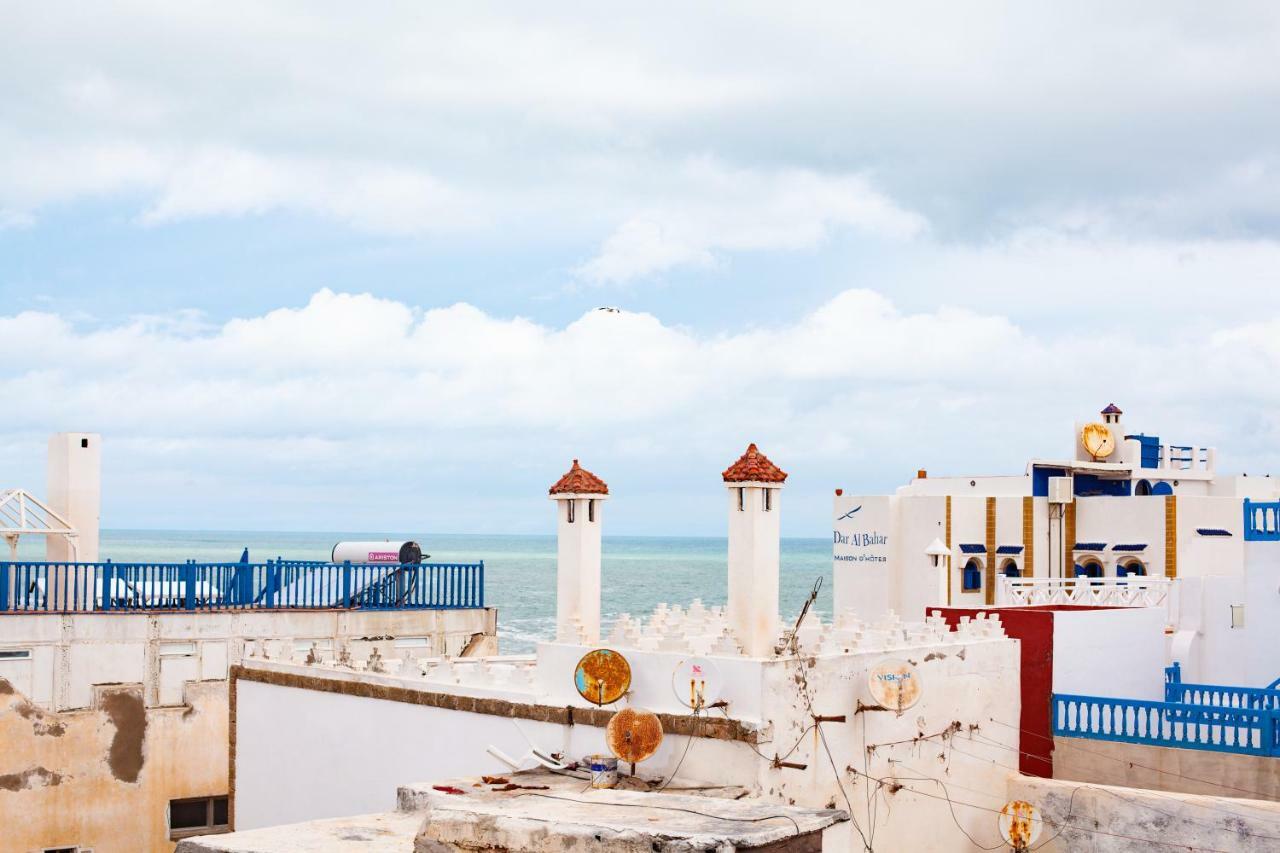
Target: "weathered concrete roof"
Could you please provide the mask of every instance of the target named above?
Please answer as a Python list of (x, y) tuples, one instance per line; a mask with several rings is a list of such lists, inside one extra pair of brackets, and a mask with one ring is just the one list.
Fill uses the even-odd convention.
[[(430, 816), (419, 837), (419, 849), (435, 849), (427, 842), (473, 849), (504, 849), (523, 851), (591, 850), (606, 853), (650, 853), (654, 851), (704, 851), (751, 848), (818, 832), (848, 818), (844, 811), (801, 808), (751, 799), (728, 799), (681, 794), (584, 788), (584, 780), (540, 770), (515, 774), (510, 780), (522, 786), (511, 791), (470, 778), (455, 780), (442, 786), (416, 785), (400, 788), (400, 807), (424, 809)], [(463, 793), (449, 793), (439, 788), (450, 787)]]
[(584, 779), (535, 769), (486, 782), (482, 776), (400, 787), (397, 812), (323, 820), (181, 840), (175, 853), (409, 853), (426, 850), (473, 849), (555, 853), (571, 848), (597, 853), (681, 853), (755, 848), (779, 841), (811, 835), (847, 819), (845, 811), (801, 808), (751, 799), (733, 799), (742, 789), (716, 789), (717, 796), (635, 790), (645, 783), (637, 779), (623, 779), (628, 789), (584, 790)]
[(415, 837), (423, 823), (423, 815), (405, 812), (395, 812), (315, 821), (217, 835), (207, 835), (180, 841), (175, 853), (303, 853), (347, 853), (358, 850), (362, 853), (412, 853)]

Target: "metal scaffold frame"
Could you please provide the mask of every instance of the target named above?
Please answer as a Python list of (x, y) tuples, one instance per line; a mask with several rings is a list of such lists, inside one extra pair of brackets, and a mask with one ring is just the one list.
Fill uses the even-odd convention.
[(13, 488), (0, 491), (0, 534), (9, 545), (11, 560), (17, 560), (17, 546), (22, 535), (62, 536), (69, 542), (74, 554), (77, 550), (77, 531), (68, 520), (33, 495), (22, 489)]

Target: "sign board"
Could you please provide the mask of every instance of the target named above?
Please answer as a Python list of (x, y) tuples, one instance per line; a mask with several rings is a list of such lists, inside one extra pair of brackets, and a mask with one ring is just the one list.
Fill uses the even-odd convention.
[(891, 505), (889, 496), (842, 497), (836, 498), (836, 508), (833, 529), (833, 558), (837, 564), (852, 564), (856, 566), (877, 567), (886, 566), (890, 560), (891, 536)]

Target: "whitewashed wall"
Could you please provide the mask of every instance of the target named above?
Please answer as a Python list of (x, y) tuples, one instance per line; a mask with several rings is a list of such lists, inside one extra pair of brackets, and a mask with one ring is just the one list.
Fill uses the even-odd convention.
[(1060, 693), (1162, 700), (1164, 695), (1165, 641), (1165, 614), (1162, 608), (1126, 608), (1102, 610), (1059, 610), (1053, 614), (1053, 692)]

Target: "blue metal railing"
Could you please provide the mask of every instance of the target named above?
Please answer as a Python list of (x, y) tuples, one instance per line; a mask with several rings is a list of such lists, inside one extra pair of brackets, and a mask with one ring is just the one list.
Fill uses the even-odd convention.
[(1209, 750), (1267, 756), (1280, 756), (1280, 713), (1272, 710), (1060, 694), (1053, 694), (1053, 735), (1182, 748)]
[(1259, 502), (1247, 499), (1243, 501), (1244, 513), (1244, 538), (1248, 541), (1280, 541), (1280, 501), (1266, 502)]
[(1174, 662), (1165, 672), (1165, 701), (1217, 707), (1259, 710), (1280, 710), (1280, 689), (1276, 689), (1276, 682), (1264, 688), (1188, 683), (1182, 682), (1180, 662)]
[(429, 563), (396, 565), (288, 561), (280, 559), (263, 563), (112, 563), (0, 562), (0, 613), (145, 611), (158, 610), (214, 611), (292, 609), (361, 609), (394, 610), (466, 608), (484, 607), (484, 564)]

